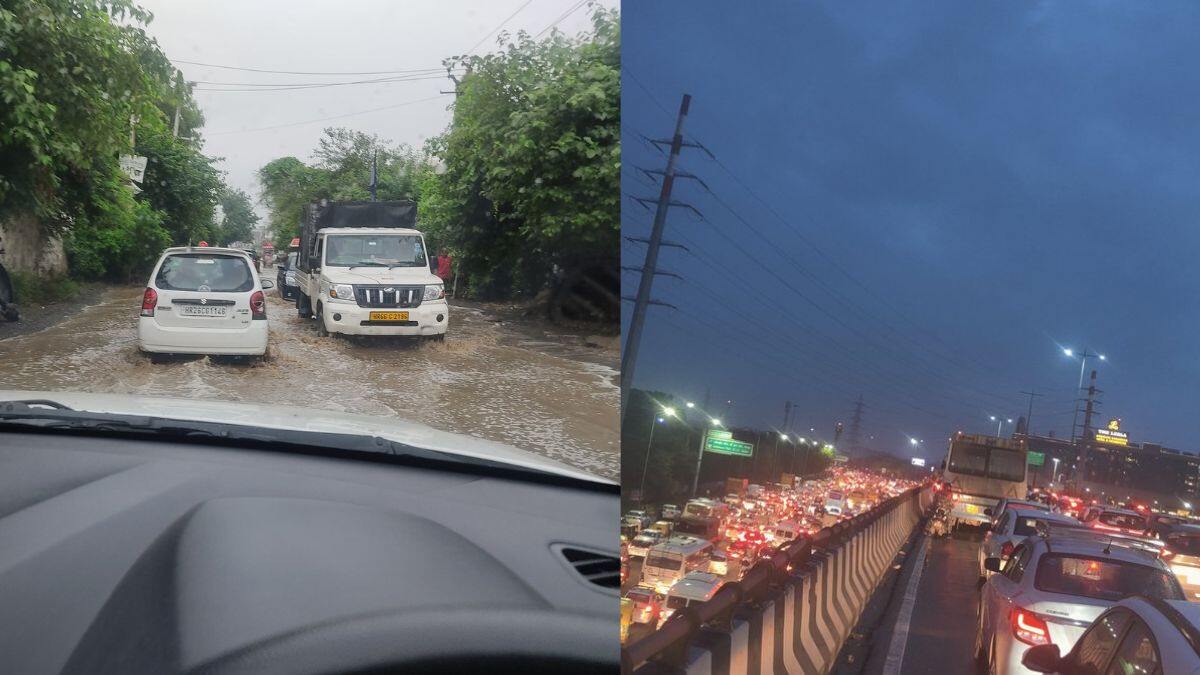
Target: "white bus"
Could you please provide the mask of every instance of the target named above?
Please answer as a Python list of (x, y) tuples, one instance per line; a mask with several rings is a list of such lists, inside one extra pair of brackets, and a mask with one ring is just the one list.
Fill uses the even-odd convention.
[(697, 571), (708, 572), (710, 555), (714, 548), (711, 542), (694, 537), (672, 537), (666, 541), (651, 547), (642, 565), (642, 584), (654, 587), (661, 594), (666, 594), (672, 586), (690, 572)]
[(968, 435), (960, 432), (951, 440), (942, 475), (943, 480), (950, 486), (953, 505), (948, 522), (952, 531), (960, 524), (983, 525), (992, 523), (993, 510), (1002, 498), (1025, 499), (1027, 492), (1027, 452), (1024, 442), (981, 435)]

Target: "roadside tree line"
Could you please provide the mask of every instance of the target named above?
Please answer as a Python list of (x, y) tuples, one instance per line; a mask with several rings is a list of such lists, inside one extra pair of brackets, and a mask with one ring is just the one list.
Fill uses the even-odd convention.
[(615, 10), (596, 8), (590, 32), (573, 38), (555, 32), (540, 40), (523, 33), (500, 35), (501, 50), (484, 56), (455, 56), (444, 61), (448, 69), (461, 69), (451, 125), (419, 151), (350, 129), (326, 129), (310, 163), (286, 156), (270, 162), (258, 172), (277, 245), (285, 245), (297, 232), (302, 204), (315, 199), (367, 199), (372, 157), (379, 153), (379, 199), (412, 199), (418, 202), (420, 223), (434, 250), (445, 249), (454, 257), (462, 290), (477, 298), (519, 299), (574, 283), (588, 294), (576, 293), (576, 313), (615, 321), (619, 312), (618, 286), (620, 131), (619, 17)]
[[(226, 225), (241, 233), (256, 222), (248, 195), (225, 187), (213, 160), (202, 153), (203, 116), (182, 76), (146, 30), (153, 16), (129, 0), (12, 0), (0, 8), (0, 223), (13, 218), (34, 218), (46, 234), (62, 238), (72, 275), (83, 278), (125, 281), (146, 269), (165, 246), (231, 238)], [(120, 165), (120, 155), (144, 156), (148, 159), (140, 192), (135, 192)], [(213, 223), (214, 206), (221, 201), (235, 220)], [(172, 128), (176, 110), (180, 119), (178, 137)]]

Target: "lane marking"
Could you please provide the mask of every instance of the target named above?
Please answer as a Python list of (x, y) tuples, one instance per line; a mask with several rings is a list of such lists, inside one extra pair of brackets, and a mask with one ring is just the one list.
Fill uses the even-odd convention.
[(926, 556), (929, 538), (922, 534), (922, 542), (916, 559), (914, 563), (915, 567), (908, 582), (889, 648), (883, 671), (887, 673), (901, 673), (908, 639), (911, 617), (915, 606), (918, 590)]

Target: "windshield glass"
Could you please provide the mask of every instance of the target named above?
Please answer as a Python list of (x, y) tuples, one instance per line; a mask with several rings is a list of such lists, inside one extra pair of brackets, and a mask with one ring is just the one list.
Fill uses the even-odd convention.
[(1115, 560), (1059, 554), (1048, 554), (1041, 557), (1035, 579), (1035, 587), (1043, 591), (1114, 601), (1136, 594), (1163, 599), (1184, 599), (1175, 579), (1170, 573), (1147, 566)]
[(1025, 453), (998, 448), (991, 448), (989, 455), (989, 462), (987, 473), (988, 477), (1006, 481), (1017, 482), (1025, 480), (1026, 462)]
[(1142, 529), (1146, 526), (1146, 522), (1143, 517), (1130, 514), (1125, 514), (1109, 512), (1101, 512), (1097, 519), (1101, 523), (1113, 527), (1117, 527), (1125, 529)]
[(712, 509), (710, 506), (702, 504), (690, 504), (686, 507), (685, 512), (687, 515), (701, 517), (707, 517), (711, 515)]
[(1200, 556), (1200, 534), (1190, 534), (1186, 535), (1172, 535), (1167, 538), (1164, 546), (1173, 553), (1178, 554), (1192, 556)]
[(652, 553), (647, 559), (645, 563), (646, 567), (669, 571), (679, 571), (682, 567), (683, 562), (682, 558), (678, 557)]
[(986, 476), (988, 449), (982, 446), (955, 443), (950, 455), (948, 468), (951, 472), (968, 475), (979, 476)]
[(155, 286), (163, 290), (227, 292), (243, 292), (254, 288), (254, 279), (248, 262), (240, 256), (193, 254), (175, 254), (165, 259), (155, 278)]
[(419, 235), (380, 234), (382, 235), (327, 235), (326, 242), (325, 264), (329, 266), (372, 266), (423, 267), (427, 265), (423, 243)]

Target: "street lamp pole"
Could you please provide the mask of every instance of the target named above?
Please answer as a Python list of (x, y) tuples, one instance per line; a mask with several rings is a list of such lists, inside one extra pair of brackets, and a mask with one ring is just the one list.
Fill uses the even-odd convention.
[(665, 417), (671, 417), (675, 416), (675, 409), (667, 406), (662, 412), (664, 417), (660, 418), (657, 414), (651, 416), (651, 424), (648, 443), (644, 459), (643, 470), (639, 487), (639, 492), (644, 501), (644, 485), (648, 468), (648, 462), (651, 452), (652, 443), (655, 427), (660, 421), (665, 421)]
[(1060, 459), (1056, 457), (1052, 458), (1053, 464), (1052, 478), (1051, 482), (1052, 484), (1057, 482), (1057, 472)]

